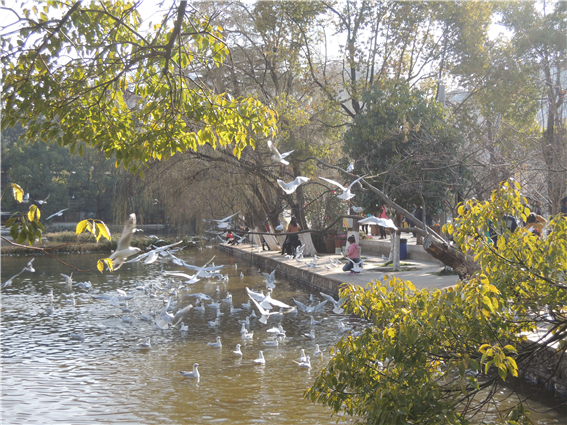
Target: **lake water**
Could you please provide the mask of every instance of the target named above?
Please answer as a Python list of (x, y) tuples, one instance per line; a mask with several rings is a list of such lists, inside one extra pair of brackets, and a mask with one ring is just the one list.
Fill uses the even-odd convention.
[[(254, 331), (254, 340), (243, 342), (240, 333), (240, 323), (250, 312), (245, 310), (230, 314), (229, 303), (221, 303), (220, 327), (211, 327), (207, 322), (215, 319), (217, 310), (207, 307), (205, 312), (191, 310), (183, 320), (189, 329), (185, 332), (176, 329), (160, 330), (152, 323), (141, 320), (140, 315), (163, 309), (168, 290), (177, 287), (182, 280), (164, 276), (163, 271), (172, 270), (194, 273), (162, 258), (150, 265), (139, 263), (126, 264), (116, 272), (102, 274), (95, 270), (73, 274), (74, 282), (91, 281), (92, 290), (74, 287), (75, 305), (70, 303), (61, 273), (70, 274), (72, 270), (46, 256), (34, 258), (35, 273), (24, 272), (2, 291), (2, 389), (1, 424), (71, 424), (120, 423), (200, 424), (225, 423), (235, 424), (274, 423), (336, 424), (336, 419), (322, 406), (303, 399), (302, 395), (328, 360), (328, 348), (342, 336), (338, 329), (339, 320), (346, 317), (333, 315), (330, 307), (314, 318), (323, 322), (313, 326), (305, 313), (269, 319), (267, 327), (251, 319), (250, 331)], [(196, 301), (187, 294), (203, 292), (218, 302), (231, 292), (235, 308), (248, 300), (245, 287), (265, 291), (264, 279), (257, 266), (231, 257), (216, 249), (189, 249), (178, 253), (180, 258), (200, 267), (216, 255), (213, 263), (226, 265), (220, 272), (230, 275), (227, 283), (203, 280), (190, 287), (190, 292), (180, 292), (178, 302), (180, 307)], [(311, 293), (317, 301), (321, 299), (319, 293), (278, 275), (273, 297), (294, 306), (292, 297), (307, 303)], [(535, 410), (545, 411), (532, 416), (535, 424), (565, 424), (564, 411), (550, 410), (544, 404), (534, 401)], [(21, 270), (32, 257), (2, 257), (2, 283)], [(82, 269), (93, 269), (100, 254), (60, 255), (62, 260)], [(93, 294), (118, 296), (117, 288), (132, 296), (126, 313), (108, 301), (93, 298)], [(265, 331), (281, 322), (288, 337), (277, 347), (267, 347), (263, 343), (270, 335)], [(322, 358), (312, 358), (312, 369), (300, 368), (295, 362), (304, 348), (308, 356), (313, 354), (316, 343), (327, 350)], [(191, 370), (193, 363), (200, 363), (201, 381), (182, 377), (178, 372)], [(153, 297), (136, 288), (154, 283), (165, 289)], [(208, 347), (206, 343), (215, 341), (217, 335), (222, 337), (222, 349)], [(264, 351), (266, 366), (254, 365), (260, 349)], [(47, 294), (52, 290), (54, 298), (52, 314), (45, 310), (50, 304)], [(149, 336), (153, 348), (146, 350), (138, 347)], [(242, 359), (232, 354), (237, 343), (242, 344)], [(68, 334), (84, 332), (84, 341), (72, 339)], [(316, 340), (302, 337), (314, 328)], [(508, 401), (509, 391), (503, 387), (500, 394)]]
[[(252, 341), (242, 342), (240, 322), (251, 312), (244, 310), (230, 315), (229, 303), (221, 303), (220, 327), (214, 328), (207, 323), (216, 318), (216, 310), (207, 307), (204, 313), (191, 310), (183, 321), (190, 328), (185, 333), (176, 329), (160, 330), (153, 324), (140, 319), (140, 313), (147, 315), (150, 310), (161, 311), (167, 294), (162, 293), (153, 298), (135, 287), (155, 283), (164, 288), (181, 280), (163, 276), (163, 270), (190, 271), (161, 258), (151, 266), (141, 263), (127, 264), (114, 273), (101, 274), (97, 271), (73, 274), (74, 282), (91, 281), (91, 291), (74, 287), (75, 305), (70, 304), (62, 273), (70, 274), (72, 270), (47, 257), (35, 257), (35, 273), (24, 272), (2, 291), (2, 424), (57, 423), (85, 424), (90, 423), (280, 423), (336, 424), (324, 407), (304, 400), (302, 396), (328, 358), (328, 353), (321, 359), (312, 358), (312, 369), (301, 368), (292, 360), (299, 360), (301, 347), (311, 356), (317, 343), (326, 348), (339, 339), (338, 318), (328, 310), (316, 318), (325, 320), (315, 327), (316, 341), (301, 336), (311, 330), (310, 317), (304, 313), (286, 315), (283, 319), (270, 318), (266, 327), (253, 318), (249, 329), (255, 333)], [(179, 256), (192, 264), (203, 265), (215, 255), (214, 263), (227, 265), (220, 271), (230, 276), (227, 284), (203, 280), (191, 286), (191, 292), (209, 293), (217, 302), (231, 292), (235, 308), (248, 300), (245, 287), (255, 290), (267, 289), (257, 267), (234, 259), (215, 249), (183, 250)], [(277, 276), (274, 298), (293, 304), (292, 297), (308, 303), (308, 289)], [(31, 257), (2, 257), (2, 283), (23, 268)], [(93, 294), (119, 295), (115, 289), (122, 289), (132, 296), (126, 313), (108, 301), (92, 298)], [(100, 254), (62, 255), (63, 261), (83, 269), (94, 268)], [(265, 331), (281, 321), (288, 336), (278, 348), (263, 346), (270, 335)], [(182, 376), (177, 372), (191, 370), (193, 363), (200, 363), (201, 382)], [(55, 310), (49, 315), (45, 310), (50, 304), (47, 295), (53, 289)], [(266, 366), (254, 365), (260, 349), (264, 351)], [(144, 351), (137, 346), (149, 336), (153, 348)], [(223, 349), (209, 347), (205, 342), (213, 342), (221, 335)], [(180, 296), (179, 305), (195, 304), (195, 298)], [(243, 357), (239, 358), (232, 353), (237, 343), (242, 343)], [(83, 341), (72, 339), (68, 334), (82, 332), (86, 335)], [(124, 322), (122, 316), (131, 317), (131, 323)]]

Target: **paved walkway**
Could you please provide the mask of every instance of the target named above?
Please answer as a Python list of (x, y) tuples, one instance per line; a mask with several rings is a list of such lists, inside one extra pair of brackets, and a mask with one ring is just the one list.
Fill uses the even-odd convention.
[(329, 263), (330, 258), (336, 261), (340, 261), (344, 264), (346, 260), (341, 255), (319, 254), (317, 262), (318, 268), (308, 268), (306, 264), (312, 262), (313, 258), (306, 258), (299, 262), (281, 255), (279, 251), (263, 251), (251, 245), (241, 244), (234, 248), (269, 258), (274, 261), (280, 262), (296, 268), (305, 270), (323, 277), (347, 283), (363, 286), (382, 275), (392, 275), (404, 280), (410, 280), (419, 290), (424, 288), (437, 289), (455, 285), (458, 280), (458, 275), (446, 275), (442, 276), (436, 275), (444, 268), (437, 263), (409, 260), (401, 261), (401, 271), (393, 272), (391, 267), (384, 267), (386, 260), (376, 257), (366, 257), (363, 271), (359, 274), (351, 276), (348, 272), (343, 272), (341, 267), (337, 268), (326, 268), (324, 263)]

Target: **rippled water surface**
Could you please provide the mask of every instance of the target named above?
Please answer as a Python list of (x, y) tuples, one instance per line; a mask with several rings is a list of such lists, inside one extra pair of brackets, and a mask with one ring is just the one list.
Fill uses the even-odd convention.
[[(220, 327), (214, 328), (207, 323), (216, 317), (216, 310), (207, 307), (204, 313), (191, 310), (183, 321), (190, 328), (185, 333), (176, 329), (160, 330), (153, 324), (140, 319), (140, 313), (147, 315), (151, 309), (160, 312), (168, 295), (162, 293), (153, 298), (135, 287), (153, 282), (164, 288), (181, 281), (163, 275), (163, 270), (178, 270), (193, 274), (163, 258), (150, 265), (139, 263), (127, 264), (114, 273), (73, 273), (74, 282), (91, 281), (92, 290), (74, 287), (75, 305), (70, 304), (62, 273), (69, 274), (71, 270), (49, 258), (37, 257), (33, 263), (36, 273), (24, 272), (2, 291), (2, 424), (39, 423), (280, 423), (336, 424), (323, 407), (304, 400), (302, 394), (328, 359), (328, 353), (321, 359), (312, 358), (312, 370), (301, 368), (292, 361), (299, 358), (301, 347), (309, 355), (313, 353), (315, 342), (326, 348), (338, 339), (338, 317), (328, 310), (318, 317), (324, 322), (315, 326), (316, 341), (301, 336), (311, 330), (310, 317), (303, 313), (278, 319), (271, 317), (266, 327), (253, 318), (249, 329), (255, 332), (253, 341), (245, 343), (241, 339), (239, 322), (251, 312), (245, 310), (231, 314), (228, 302), (221, 304)], [(235, 308), (247, 301), (245, 286), (255, 290), (265, 289), (264, 280), (256, 266), (232, 258), (217, 250), (195, 250), (184, 250), (179, 256), (192, 264), (203, 265), (215, 254), (214, 264), (226, 264), (221, 272), (230, 276), (227, 284), (203, 280), (192, 286), (190, 292), (210, 294), (217, 302), (231, 292)], [(292, 296), (307, 303), (309, 291), (278, 275), (273, 297), (293, 305)], [(2, 283), (23, 268), (31, 257), (3, 257), (2, 262)], [(268, 339), (267, 329), (281, 321), (287, 333), (284, 343), (276, 348), (263, 346), (262, 341)], [(118, 295), (116, 289), (122, 289), (132, 296), (126, 313), (104, 300), (94, 299), (92, 295)], [(80, 268), (93, 268), (99, 255), (65, 255), (63, 260)], [(194, 362), (200, 363), (201, 382), (181, 376), (178, 371), (191, 369)], [(254, 365), (259, 349), (264, 351), (266, 366)], [(53, 289), (55, 310), (50, 314), (45, 310), (49, 305), (48, 294)], [(207, 342), (214, 342), (217, 335), (222, 337), (222, 349), (208, 347)], [(243, 344), (243, 355), (240, 359), (231, 353), (237, 343)], [(195, 304), (195, 298), (179, 296), (179, 305)], [(152, 349), (144, 350), (137, 346), (151, 336)], [(69, 332), (85, 334), (84, 341), (70, 339)], [(123, 316), (130, 317), (131, 323), (123, 321)]]
[[(189, 328), (185, 333), (177, 329), (160, 330), (153, 324), (140, 319), (140, 315), (163, 309), (168, 290), (177, 287), (181, 280), (163, 276), (166, 269), (194, 273), (162, 258), (150, 265), (139, 263), (126, 264), (117, 272), (101, 274), (97, 271), (74, 273), (74, 282), (90, 281), (93, 289), (87, 290), (74, 286), (75, 305), (71, 304), (61, 273), (70, 274), (70, 269), (48, 257), (35, 257), (35, 273), (24, 272), (2, 291), (2, 391), (1, 424), (173, 423), (204, 424), (224, 422), (232, 424), (276, 423), (336, 424), (325, 407), (304, 400), (302, 395), (328, 360), (328, 350), (321, 359), (312, 358), (312, 369), (299, 368), (293, 361), (299, 359), (301, 347), (311, 356), (317, 343), (326, 349), (339, 339), (338, 321), (345, 318), (334, 315), (329, 307), (315, 318), (323, 322), (314, 326), (316, 338), (313, 342), (302, 335), (311, 331), (310, 317), (304, 313), (286, 315), (282, 318), (271, 317), (266, 327), (253, 318), (249, 329), (254, 332), (254, 341), (242, 342), (239, 322), (251, 312), (245, 310), (231, 314), (228, 303), (222, 303), (220, 326), (214, 329), (208, 323), (216, 318), (216, 310), (207, 307), (205, 312), (191, 310), (183, 321)], [(202, 266), (215, 255), (214, 263), (226, 265), (220, 272), (230, 275), (228, 283), (202, 280), (178, 296), (179, 307), (196, 301), (187, 294), (204, 292), (218, 301), (231, 292), (235, 308), (248, 300), (245, 287), (257, 290), (265, 289), (264, 279), (256, 266), (233, 258), (215, 249), (190, 249), (177, 254), (191, 264)], [(276, 274), (275, 298), (293, 306), (293, 297), (308, 304), (310, 290)], [(565, 424), (564, 411), (550, 410), (540, 403), (534, 403), (535, 409), (546, 413), (534, 415), (534, 422), (540, 424)], [(32, 257), (2, 257), (2, 283), (21, 270)], [(280, 322), (287, 333), (285, 341), (276, 349), (262, 344), (270, 335), (265, 331)], [(92, 269), (100, 255), (61, 255), (62, 260), (82, 269)], [(117, 288), (132, 296), (126, 313), (108, 301), (93, 298), (93, 294), (118, 296)], [(190, 370), (195, 362), (200, 364), (201, 382), (181, 376), (177, 371)], [(136, 287), (158, 284), (164, 291), (153, 297)], [(266, 366), (254, 365), (259, 349), (264, 351)], [(209, 347), (206, 343), (215, 341), (216, 336), (222, 336), (223, 349)], [(153, 347), (149, 350), (140, 349), (138, 345), (149, 336)], [(238, 342), (242, 344), (243, 358), (235, 357), (232, 352)], [(54, 295), (53, 312), (46, 311), (50, 289)], [(69, 334), (83, 331), (85, 336), (83, 341), (72, 339)], [(503, 404), (508, 403), (506, 390), (502, 389)], [(319, 293), (312, 291), (316, 301), (321, 299)]]

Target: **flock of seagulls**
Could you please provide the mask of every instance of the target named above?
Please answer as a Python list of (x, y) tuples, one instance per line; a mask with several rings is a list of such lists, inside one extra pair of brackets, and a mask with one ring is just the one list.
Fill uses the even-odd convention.
[[(221, 273), (222, 265), (216, 266), (212, 263), (214, 256), (202, 266), (196, 266), (188, 263), (175, 255), (177, 243), (158, 247), (154, 245), (152, 251), (141, 253), (141, 249), (131, 247), (131, 241), (136, 225), (136, 215), (131, 213), (125, 225), (116, 250), (110, 257), (114, 263), (114, 270), (118, 269), (126, 263), (142, 262), (150, 266), (160, 260), (159, 265), (167, 261), (184, 268), (183, 271), (162, 271), (167, 283), (166, 287), (153, 283), (137, 286), (136, 290), (140, 291), (152, 298), (157, 298), (163, 293), (166, 297), (162, 308), (151, 309), (148, 313), (139, 310), (137, 317), (133, 312), (136, 304), (129, 304), (135, 296), (121, 289), (117, 289), (115, 294), (91, 294), (92, 298), (108, 304), (120, 312), (120, 321), (126, 325), (135, 324), (137, 320), (152, 323), (157, 331), (166, 332), (176, 329), (181, 332), (188, 332), (192, 324), (184, 321), (190, 311), (194, 310), (200, 314), (208, 310), (214, 311), (215, 319), (206, 321), (215, 331), (223, 331), (221, 317), (227, 315), (234, 316), (246, 313), (245, 318), (239, 322), (242, 344), (237, 344), (232, 353), (241, 358), (246, 356), (241, 345), (254, 340), (257, 335), (250, 327), (257, 323), (268, 328), (265, 331), (266, 337), (258, 339), (264, 349), (278, 349), (289, 339), (283, 324), (286, 315), (297, 315), (300, 311), (309, 317), (310, 332), (298, 334), (305, 341), (317, 341), (314, 327), (323, 321), (314, 319), (313, 315), (321, 313), (328, 304), (333, 305), (333, 313), (338, 315), (343, 313), (342, 306), (345, 300), (336, 300), (329, 295), (322, 293), (323, 301), (317, 301), (311, 296), (308, 304), (292, 298), (295, 306), (278, 299), (274, 295), (277, 290), (276, 270), (266, 273), (261, 273), (266, 290), (257, 291), (246, 287), (244, 295), (248, 297), (247, 301), (235, 307), (232, 292), (224, 291), (224, 295), (220, 294), (220, 287), (227, 289), (230, 275)], [(61, 273), (64, 289), (72, 293), (67, 296), (67, 304), (75, 305), (74, 287), (79, 287), (89, 292), (93, 288), (90, 282), (74, 282), (72, 273), (68, 275)], [(214, 294), (198, 293), (192, 291), (192, 286), (203, 279), (215, 285)], [(200, 380), (199, 363), (194, 363), (191, 371), (178, 371), (184, 377)], [(25, 272), (35, 272), (32, 258), (21, 271), (3, 284), (3, 288), (8, 286), (20, 275)], [(299, 361), (295, 361), (300, 368), (311, 368), (310, 358), (303, 348)], [(84, 329), (67, 334), (70, 339), (84, 341), (87, 336)], [(135, 345), (138, 350), (152, 350), (151, 337), (147, 336), (144, 341)], [(53, 290), (48, 294), (49, 306), (43, 309), (44, 313), (50, 315), (54, 313)], [(217, 335), (214, 342), (207, 342), (208, 347), (223, 350), (222, 336)], [(266, 365), (263, 349), (258, 351), (258, 358), (250, 360), (257, 365)], [(322, 351), (316, 343), (313, 357), (322, 357)], [(195, 299), (194, 305), (183, 303), (187, 296)], [(270, 320), (278, 321), (272, 327), (267, 326)], [(298, 249), (296, 258), (301, 257), (302, 250)], [(225, 304), (229, 306), (228, 312), (224, 309)], [(135, 253), (139, 255), (129, 260)], [(228, 218), (219, 222), (225, 223)], [(233, 268), (236, 273), (236, 263)]]

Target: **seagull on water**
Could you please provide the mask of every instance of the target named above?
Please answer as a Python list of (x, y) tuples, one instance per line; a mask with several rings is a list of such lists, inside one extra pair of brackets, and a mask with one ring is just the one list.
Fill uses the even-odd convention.
[(69, 336), (71, 339), (83, 341), (85, 338), (84, 332), (82, 329), (80, 333), (69, 332)]
[(127, 221), (124, 226), (121, 237), (118, 243), (117, 248), (111, 255), (109, 258), (113, 261), (113, 270), (118, 270), (127, 258), (141, 251), (139, 248), (130, 246), (131, 241), (136, 225), (136, 217), (134, 213), (132, 213)]
[(299, 186), (304, 183), (305, 183), (310, 180), (309, 178), (301, 176), (297, 176), (293, 181), (289, 183), (285, 183), (282, 179), (277, 179), (278, 184), (286, 194), (290, 194), (294, 193)]
[(275, 161), (285, 165), (289, 165), (289, 162), (284, 159), (285, 158), (291, 154), (294, 150), (281, 154), (273, 144), (271, 140), (268, 140), (267, 143), (268, 146), (273, 153), (272, 159)]
[(310, 359), (308, 355), (303, 362), (299, 362), (294, 360), (294, 362), (300, 366), (301, 367), (307, 368), (311, 368), (310, 361)]
[(309, 334), (303, 334), (303, 336), (309, 339), (315, 339), (315, 334), (314, 329), (311, 329)]
[(351, 191), (353, 185), (360, 181), (364, 176), (362, 176), (352, 182), (348, 187), (345, 187), (339, 183), (333, 180), (322, 177), (318, 177), (321, 179), (340, 188), (343, 192), (342, 194), (336, 196), (339, 198), (344, 200), (348, 200), (354, 197), (355, 196)]
[(214, 348), (222, 348), (221, 337), (219, 336), (216, 337), (216, 342), (213, 343), (209, 342), (208, 341), (207, 345)]
[(253, 340), (253, 338), (254, 332), (248, 332), (246, 329), (246, 332), (241, 335), (243, 340)]
[(259, 353), (259, 358), (253, 360), (255, 364), (265, 365), (265, 360), (263, 355), (263, 351), (260, 350)]
[(233, 352), (234, 355), (238, 356), (242, 356), (243, 354), (240, 347), (241, 347), (241, 344), (236, 344), (236, 347), (234, 351)]
[(146, 338), (145, 342), (137, 344), (140, 349), (150, 349), (151, 347), (151, 337), (146, 337)]
[(199, 365), (198, 363), (194, 363), (192, 371), (179, 371), (180, 374), (185, 377), (190, 378), (196, 378), (199, 382), (200, 378), (200, 375), (198, 371), (198, 367)]
[(265, 340), (261, 342), (266, 346), (271, 347), (278, 347), (279, 345), (279, 343), (277, 339), (273, 339), (275, 340)]
[(315, 357), (322, 356), (323, 352), (320, 350), (319, 345), (320, 344), (315, 344), (315, 350), (313, 356)]
[(301, 349), (300, 358), (299, 357), (299, 362), (305, 362), (307, 358), (306, 353), (305, 355), (305, 350), (303, 349)]

